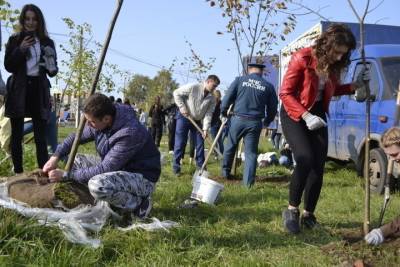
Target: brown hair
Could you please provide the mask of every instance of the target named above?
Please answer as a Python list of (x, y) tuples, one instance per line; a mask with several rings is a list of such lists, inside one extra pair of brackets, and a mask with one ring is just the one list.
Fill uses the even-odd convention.
[(34, 14), (35, 12), (36, 19), (38, 23), (36, 33), (37, 33), (40, 40), (42, 40), (48, 37), (48, 34), (45, 21), (43, 14), (40, 9), (36, 5), (32, 4), (28, 4), (23, 7), (19, 17), (19, 30), (20, 32), (25, 30), (24, 25), (26, 17), (26, 13), (31, 10)]
[(95, 93), (87, 98), (84, 104), (83, 111), (86, 114), (88, 114), (98, 119), (102, 119), (103, 117), (107, 115), (112, 115), (110, 116), (115, 117), (116, 109), (114, 105), (108, 97), (104, 95), (99, 93)]
[(393, 145), (397, 145), (400, 146), (400, 128), (396, 127), (392, 127), (392, 128), (387, 129), (383, 134), (381, 138), (381, 145), (384, 149)]
[[(333, 24), (328, 27), (326, 31), (322, 33), (318, 39), (313, 47), (313, 52), (317, 59), (317, 65), (316, 69), (317, 73), (324, 74), (333, 74), (339, 77), (341, 72), (350, 64), (350, 57), (351, 53), (356, 47), (356, 42), (355, 38), (353, 34), (348, 27), (343, 24)], [(332, 64), (329, 62), (330, 58), (330, 53), (334, 48), (340, 46), (345, 46), (348, 48), (348, 52), (344, 54), (340, 60)]]

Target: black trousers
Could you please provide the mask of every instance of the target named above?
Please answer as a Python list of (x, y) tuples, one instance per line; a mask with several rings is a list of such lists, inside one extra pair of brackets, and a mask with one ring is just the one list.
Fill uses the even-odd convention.
[[(323, 181), (323, 175), (324, 167), (327, 155), (328, 145), (328, 133), (327, 126), (314, 131), (310, 131), (303, 120), (296, 122), (289, 117), (283, 106), (282, 106), (280, 115), (281, 117), (282, 129), (288, 143), (293, 152), (296, 163), (296, 165), (291, 178), (289, 190), (289, 205), (298, 207), (301, 202), (301, 198), (304, 192), (304, 209), (310, 212), (314, 212), (320, 195)], [(310, 112), (314, 115), (321, 116), (326, 122), (326, 116), (321, 101), (315, 103)]]
[[(48, 154), (46, 138), (46, 130), (47, 120), (41, 118), (41, 101), (37, 92), (40, 82), (38, 77), (28, 77), (27, 82), (25, 106), (25, 114), (32, 118), (34, 137), (36, 148), (36, 154), (38, 166), (41, 169), (48, 160)], [(22, 145), (24, 122), (24, 117), (20, 118), (10, 118), (11, 126), (11, 139), (10, 143), (11, 149), (11, 154), (15, 173), (19, 173), (23, 172), (23, 160)]]
[[(11, 145), (11, 155), (15, 173), (19, 173), (23, 172), (23, 156), (22, 145), (24, 122), (24, 118), (11, 118), (11, 129), (12, 129), (10, 145)], [(46, 138), (46, 127), (47, 121), (40, 118), (32, 118), (34, 137), (36, 148), (36, 153), (37, 163), (39, 168), (43, 168), (48, 159), (48, 154)]]
[(162, 138), (163, 129), (163, 125), (161, 124), (153, 124), (151, 127), (151, 134), (155, 143), (157, 147), (160, 147), (161, 138)]
[(168, 125), (168, 143), (169, 151), (173, 151), (174, 150), (175, 138), (176, 124), (176, 120), (174, 119), (172, 119)]

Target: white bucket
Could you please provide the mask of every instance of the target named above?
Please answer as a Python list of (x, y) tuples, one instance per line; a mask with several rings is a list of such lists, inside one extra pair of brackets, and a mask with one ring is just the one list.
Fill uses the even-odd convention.
[(214, 205), (221, 191), (224, 187), (223, 185), (219, 183), (207, 178), (203, 176), (197, 176), (193, 181), (193, 189), (190, 197), (199, 201), (213, 205)]

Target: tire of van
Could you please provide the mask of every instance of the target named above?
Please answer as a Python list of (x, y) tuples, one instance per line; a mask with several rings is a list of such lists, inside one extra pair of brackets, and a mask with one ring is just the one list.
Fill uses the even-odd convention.
[(371, 192), (379, 194), (383, 194), (384, 190), (385, 179), (387, 175), (387, 164), (388, 164), (386, 155), (383, 150), (384, 149), (379, 148), (375, 148), (371, 150), (370, 151), (370, 164), (369, 168), (370, 172), (370, 188)]

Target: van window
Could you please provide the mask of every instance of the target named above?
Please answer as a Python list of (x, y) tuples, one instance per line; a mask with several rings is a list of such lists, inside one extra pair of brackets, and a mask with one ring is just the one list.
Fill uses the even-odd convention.
[(400, 78), (400, 57), (389, 57), (387, 58), (381, 58), (382, 69), (383, 71), (385, 82), (385, 91), (383, 95), (383, 99), (391, 99), (395, 98), (398, 89)]
[[(375, 65), (368, 62), (367, 61), (367, 65), (370, 69), (371, 77), (369, 84), (371, 92), (371, 95), (375, 95), (377, 100), (379, 97), (379, 78), (376, 67)], [(353, 82), (357, 79), (358, 75), (361, 71), (363, 68), (363, 64), (360, 63), (356, 65), (355, 72), (353, 78)], [(354, 100), (356, 100), (355, 99), (354, 95), (349, 96)]]

